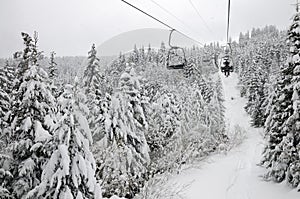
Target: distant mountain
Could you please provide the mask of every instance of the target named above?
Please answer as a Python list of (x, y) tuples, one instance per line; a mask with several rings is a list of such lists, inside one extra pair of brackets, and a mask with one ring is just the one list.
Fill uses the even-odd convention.
[[(159, 48), (163, 40), (168, 47), (168, 39), (170, 31), (162, 29), (147, 28), (145, 29), (140, 29), (127, 32), (119, 34), (120, 35), (115, 36), (110, 39), (99, 45), (97, 50), (100, 56), (109, 56), (118, 55), (120, 52), (125, 53), (132, 50), (135, 44), (139, 47), (143, 46), (146, 47), (150, 44), (154, 48)], [(178, 46), (189, 47), (195, 44), (193, 41), (181, 35), (176, 32), (174, 32), (172, 36), (172, 44)]]

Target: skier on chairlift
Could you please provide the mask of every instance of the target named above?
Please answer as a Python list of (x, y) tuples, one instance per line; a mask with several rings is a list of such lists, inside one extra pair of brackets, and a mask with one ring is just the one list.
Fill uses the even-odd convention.
[(231, 64), (232, 59), (230, 55), (230, 52), (229, 47), (226, 47), (225, 51), (225, 55), (223, 56), (221, 64), (222, 64), (221, 69), (221, 73), (222, 71), (227, 78), (230, 74), (230, 72), (233, 72), (233, 67), (232, 62)]
[(224, 60), (223, 65), (221, 69), (221, 70), (227, 78), (230, 74), (230, 65), (229, 56), (225, 56), (227, 57), (224, 57)]

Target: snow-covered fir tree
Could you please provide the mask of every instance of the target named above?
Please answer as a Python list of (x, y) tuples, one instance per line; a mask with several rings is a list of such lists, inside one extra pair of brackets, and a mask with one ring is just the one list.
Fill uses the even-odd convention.
[(145, 49), (143, 45), (139, 50), (139, 54), (138, 52), (139, 56), (139, 60), (138, 58), (139, 62), (138, 60), (139, 64), (140, 64), (144, 65), (146, 60), (146, 58)]
[(50, 82), (51, 90), (53, 94), (56, 98), (61, 94), (62, 90), (61, 82), (58, 82), (58, 73), (57, 64), (55, 60), (55, 55), (56, 53), (54, 51), (50, 53), (50, 61), (48, 66), (48, 70), (49, 78)]
[[(124, 71), (126, 67), (127, 64), (125, 55), (121, 53), (120, 52), (118, 59), (114, 60), (110, 65), (110, 67), (106, 69), (105, 74), (110, 78), (106, 78), (107, 84), (107, 89), (109, 94), (112, 94), (114, 89), (118, 87), (118, 83), (120, 76)], [(130, 58), (131, 57), (127, 58), (130, 59)]]
[(96, 78), (96, 75), (101, 75), (97, 73), (101, 72), (99, 70), (99, 58), (97, 57), (97, 53), (96, 49), (95, 44), (93, 44), (90, 51), (88, 53), (88, 64), (86, 68), (85, 68), (83, 80), (84, 87), (89, 88), (94, 82)]
[(266, 79), (266, 75), (263, 68), (264, 66), (258, 59), (254, 59), (253, 62), (253, 67), (252, 65), (253, 73), (249, 75), (248, 86), (246, 93), (247, 101), (245, 108), (246, 112), (250, 114), (251, 118), (251, 124), (256, 127), (260, 127), (264, 125), (264, 113), (265, 113), (263, 105), (264, 102), (266, 97), (265, 88)]
[(149, 163), (149, 151), (145, 136), (148, 126), (147, 122), (146, 122), (141, 100), (140, 91), (140, 84), (139, 79), (133, 68), (127, 68), (125, 72), (121, 75), (119, 83), (119, 89), (111, 98), (111, 106), (105, 121), (105, 128), (106, 134), (102, 141), (102, 145), (99, 146), (103, 153), (98, 159), (98, 174), (103, 182), (103, 186), (104, 196), (118, 195), (132, 198), (138, 191), (141, 187), (144, 180), (143, 177), (146, 172), (146, 167)]
[(211, 86), (212, 82), (211, 80), (201, 75), (202, 76), (198, 76), (199, 78), (199, 80), (197, 80), (197, 84), (198, 84), (200, 91), (201, 89), (201, 94), (203, 98), (206, 103), (209, 103), (213, 95), (213, 89), (212, 89), (213, 87)]
[(6, 121), (7, 119), (5, 117), (7, 114), (9, 110), (10, 104), (10, 99), (8, 91), (10, 90), (9, 85), (9, 81), (6, 73), (5, 70), (7, 68), (8, 62), (7, 62), (5, 67), (0, 69), (0, 85), (2, 85), (0, 88), (0, 130), (2, 131), (0, 134), (2, 134), (4, 129), (5, 126), (6, 128)]
[(105, 84), (104, 77), (100, 71), (99, 58), (97, 57), (97, 53), (96, 48), (94, 43), (91, 49), (88, 53), (88, 64), (84, 72), (83, 81), (83, 85), (88, 99), (87, 104), (90, 111), (88, 118), (90, 128), (92, 132), (93, 137), (99, 140), (102, 136), (103, 138), (104, 120), (103, 111), (105, 111), (101, 109), (103, 103), (106, 103), (105, 98), (105, 88), (104, 90)]
[(1, 71), (1, 74), (3, 74), (3, 76), (1, 75), (3, 79), (0, 80), (2, 85), (3, 85), (3, 88), (6, 93), (10, 94), (12, 91), (13, 86), (15, 77), (15, 70), (16, 68), (13, 63), (12, 63), (8, 60), (7, 59), (5, 65)]
[(9, 190), (11, 184), (10, 183), (13, 177), (9, 169), (10, 165), (8, 164), (11, 162), (11, 158), (8, 154), (8, 150), (7, 149), (9, 140), (8, 138), (9, 134), (9, 130), (8, 126), (9, 126), (7, 119), (8, 112), (10, 107), (10, 99), (9, 94), (5, 91), (9, 90), (8, 85), (9, 84), (7, 75), (5, 72), (6, 67), (8, 67), (8, 62), (7, 60), (6, 65), (4, 68), (0, 70), (0, 84), (2, 85), (0, 89), (0, 198), (7, 199), (13, 198)]
[(0, 144), (1, 144), (0, 151), (0, 198), (5, 199), (12, 199), (14, 198), (11, 193), (9, 188), (11, 187), (11, 182), (13, 177), (10, 171), (9, 170), (9, 163), (11, 162), (11, 158), (7, 155), (5, 153), (5, 147), (7, 147), (4, 142), (1, 141)]
[(87, 199), (102, 198), (100, 186), (96, 179), (95, 174), (96, 166), (95, 161), (90, 149), (93, 141), (86, 117), (88, 110), (85, 104), (86, 102), (86, 97), (79, 87), (78, 78), (75, 82), (75, 86), (70, 85), (66, 85), (63, 93), (58, 100), (58, 104), (60, 108), (59, 119), (53, 137), (53, 152), (50, 158), (44, 167), (41, 177), (41, 183), (28, 193), (28, 198), (51, 198), (56, 199), (60, 198), (77, 199)]
[(286, 178), (288, 183), (294, 187), (298, 187), (298, 190), (300, 190), (300, 137), (299, 133), (300, 127), (300, 100), (299, 96), (300, 88), (300, 35), (300, 14), (297, 8), (297, 13), (294, 15), (292, 24), (288, 31), (288, 44), (290, 48), (290, 53), (287, 62), (287, 64), (293, 67), (293, 76), (291, 82), (293, 89), (292, 101), (293, 103), (293, 113), (287, 121), (286, 129), (288, 133), (284, 140), (279, 146), (282, 146), (286, 154), (282, 154), (282, 157), (286, 162), (289, 165), (287, 171)]
[(28, 192), (39, 183), (43, 165), (50, 153), (44, 145), (51, 137), (53, 126), (52, 109), (55, 105), (54, 98), (50, 89), (47, 73), (39, 66), (38, 62), (40, 53), (37, 48), (37, 36), (36, 32), (33, 39), (26, 33), (22, 33), (22, 35), (25, 46), (22, 56), (22, 60), (18, 66), (18, 80), (15, 87), (17, 89), (13, 96), (13, 100), (10, 118), (11, 127), (10, 125), (11, 132), (9, 136), (9, 142), (11, 146), (11, 153), (13, 161), (10, 168), (13, 178), (9, 190), (15, 198), (25, 198)]
[(219, 76), (218, 77), (218, 78), (216, 82), (215, 81), (215, 86), (214, 88), (215, 92), (213, 98), (213, 102), (210, 103), (215, 106), (216, 109), (214, 111), (217, 116), (218, 120), (217, 121), (216, 120), (218, 129), (217, 131), (220, 135), (224, 135), (225, 133), (225, 111), (224, 100), (225, 102), (224, 96), (224, 92), (221, 80)]
[(146, 58), (147, 63), (148, 62), (151, 63), (155, 62), (155, 53), (153, 52), (153, 48), (152, 50), (150, 43), (147, 49)]
[(57, 64), (55, 60), (55, 54), (56, 54), (54, 51), (50, 53), (50, 57), (49, 68), (49, 77), (50, 79), (54, 79), (57, 78), (58, 74)]
[(137, 47), (135, 43), (133, 51), (131, 52), (128, 59), (129, 63), (131, 63), (138, 64), (140, 59), (140, 52)]
[(150, 152), (151, 162), (149, 169), (149, 175), (153, 175), (157, 173), (161, 173), (175, 169), (178, 169), (181, 164), (182, 139), (181, 122), (181, 109), (180, 102), (178, 98), (174, 92), (169, 91), (165, 91), (159, 95), (150, 113), (149, 122), (149, 131), (146, 135), (148, 144), (150, 148)]
[(269, 169), (267, 176), (271, 178), (275, 181), (281, 182), (285, 177), (285, 172), (288, 166), (281, 164), (279, 157), (282, 151), (278, 146), (282, 141), (287, 134), (285, 127), (287, 119), (292, 115), (292, 102), (291, 102), (293, 91), (291, 85), (291, 78), (293, 70), (290, 66), (284, 66), (281, 70), (281, 76), (276, 85), (274, 93), (275, 94), (274, 99), (271, 106), (269, 106), (270, 112), (265, 124), (265, 131), (267, 142), (268, 142), (263, 154), (263, 165)]
[(267, 145), (264, 152), (262, 161), (263, 165), (267, 167), (268, 171), (266, 177), (275, 181), (280, 182), (286, 179), (288, 180), (286, 181), (296, 187), (299, 183), (299, 164), (299, 126), (298, 122), (299, 118), (298, 100), (299, 68), (300, 61), (299, 52), (299, 44), (300, 38), (299, 34), (300, 22), (300, 15), (298, 11), (293, 18), (293, 22), (288, 31), (288, 44), (290, 47), (290, 56), (287, 61), (287, 62), (281, 69), (280, 74), (280, 78), (277, 83), (275, 90), (275, 94), (272, 102), (273, 104), (269, 107), (270, 111), (265, 125), (266, 129)]
[[(203, 91), (200, 85), (196, 82), (194, 82), (194, 85), (192, 85), (189, 92), (187, 92), (191, 94), (185, 94), (188, 98), (183, 100), (184, 108), (184, 116), (183, 124), (188, 127), (185, 133), (188, 134), (194, 131), (198, 131), (198, 134), (193, 134), (195, 140), (196, 136), (198, 140), (194, 142), (194, 145), (192, 148), (193, 152), (196, 156), (202, 152), (206, 150), (213, 150), (219, 144), (224, 141), (225, 135), (225, 127), (224, 112), (224, 108), (222, 104), (222, 93), (221, 88), (218, 92), (215, 84), (207, 84), (208, 88), (211, 89), (212, 93), (209, 101), (205, 100), (203, 96)], [(210, 146), (205, 149), (202, 145), (203, 137), (210, 143)], [(191, 139), (190, 142), (193, 142)]]
[(160, 48), (158, 52), (158, 58), (157, 60), (159, 65), (164, 66), (165, 66), (167, 57), (167, 52), (166, 47), (164, 42), (162, 42)]

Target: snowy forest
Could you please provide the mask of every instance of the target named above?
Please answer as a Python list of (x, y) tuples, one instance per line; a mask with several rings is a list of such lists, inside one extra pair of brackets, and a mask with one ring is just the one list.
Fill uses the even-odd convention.
[[(295, 12), (288, 30), (280, 30), (272, 25), (241, 32), (238, 40), (231, 43), (234, 71), (229, 77), (225, 77), (220, 71), (218, 63), (223, 50), (222, 46), (217, 42), (185, 49), (188, 65), (182, 70), (169, 70), (165, 67), (168, 59), (168, 46), (162, 41), (160, 49), (133, 45), (133, 50), (129, 53), (123, 53), (110, 60), (101, 60), (101, 52), (97, 52), (96, 44), (92, 44), (85, 57), (58, 57), (54, 51), (47, 55), (39, 48), (39, 36), (37, 32), (20, 34), (20, 41), (24, 47), (12, 53), (12, 58), (0, 60), (0, 199), (85, 198), (129, 198), (144, 199), (167, 198), (185, 198), (180, 195), (192, 185), (191, 181), (183, 185), (173, 184), (171, 179), (202, 163), (208, 161), (211, 156), (228, 156), (253, 137), (263, 144), (258, 161), (252, 162), (264, 172), (254, 177), (266, 186), (275, 187), (279, 184), (285, 183), (294, 197), (287, 196), (291, 199), (299, 197), (300, 185), (300, 106), (300, 12)], [(248, 115), (251, 127), (247, 128), (241, 124), (231, 125), (226, 115), (228, 110), (227, 103), (238, 104), (237, 97), (245, 101), (243, 109)], [(233, 81), (233, 77), (237, 77), (238, 97), (226, 92), (226, 82)], [(238, 181), (234, 178), (227, 191)], [(196, 198), (201, 198), (201, 187), (197, 187), (199, 192)], [(239, 165), (236, 170), (241, 170), (248, 166)]]

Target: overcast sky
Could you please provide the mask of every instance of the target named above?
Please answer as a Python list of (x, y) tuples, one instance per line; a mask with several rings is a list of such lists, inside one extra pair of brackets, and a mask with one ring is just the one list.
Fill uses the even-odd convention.
[[(14, 52), (23, 48), (20, 32), (24, 31), (31, 34), (36, 30), (39, 34), (39, 47), (48, 55), (50, 51), (56, 51), (59, 56), (72, 55), (86, 55), (92, 43), (99, 45), (112, 37), (124, 32), (136, 29), (145, 28), (165, 28), (165, 27), (133, 9), (119, 0), (0, 0), (0, 57), (9, 57)], [(198, 40), (203, 43), (210, 41), (220, 41), (225, 40), (226, 28), (227, 0), (191, 0), (197, 8), (207, 25), (206, 26), (191, 5), (188, 0), (153, 0), (178, 17), (180, 21), (170, 15), (160, 8), (150, 0), (129, 0), (127, 1), (141, 8), (179, 30)], [(285, 29), (289, 26), (291, 18), (296, 9), (291, 5), (296, 0), (231, 0), (231, 25), (230, 33), (233, 38), (237, 37), (239, 32), (243, 32), (254, 27), (262, 27), (266, 25), (275, 25), (281, 29)]]

